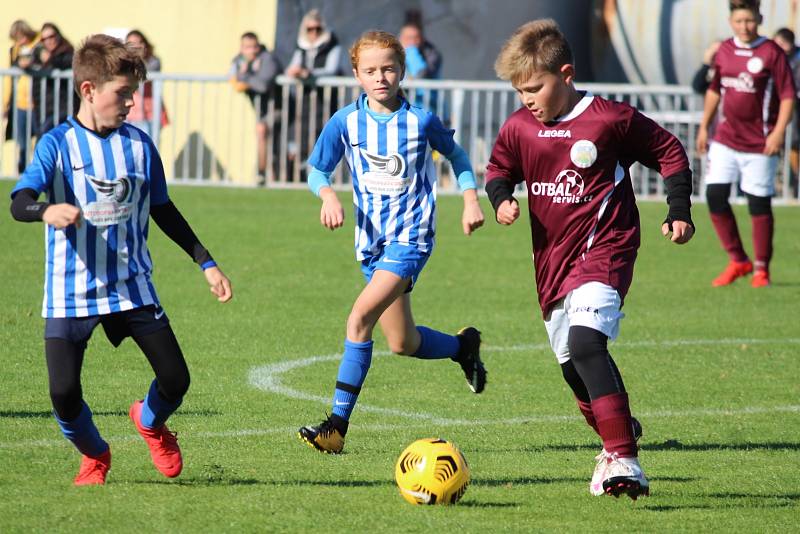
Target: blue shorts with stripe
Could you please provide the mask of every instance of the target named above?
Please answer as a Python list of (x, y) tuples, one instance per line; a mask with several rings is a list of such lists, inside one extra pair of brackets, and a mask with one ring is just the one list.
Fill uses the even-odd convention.
[(365, 258), (361, 263), (361, 270), (367, 283), (371, 280), (375, 270), (382, 270), (391, 272), (403, 279), (412, 280), (406, 292), (410, 292), (429, 258), (429, 254), (420, 251), (414, 247), (391, 243), (384, 246), (380, 254)]

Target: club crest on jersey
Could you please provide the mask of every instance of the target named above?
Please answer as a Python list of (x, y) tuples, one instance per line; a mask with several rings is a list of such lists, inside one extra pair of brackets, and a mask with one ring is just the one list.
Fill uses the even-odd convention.
[(391, 153), (387, 155), (379, 155), (371, 153), (365, 150), (360, 150), (361, 153), (367, 161), (369, 169), (361, 175), (361, 179), (367, 189), (374, 194), (397, 195), (401, 194), (406, 191), (410, 183), (410, 179), (405, 177), (406, 165), (405, 159), (398, 153)]
[(131, 183), (129, 178), (124, 177), (111, 181), (100, 179), (87, 175), (87, 179), (91, 182), (93, 188), (99, 196), (104, 196), (109, 199), (113, 198), (116, 202), (124, 202), (131, 191)]
[(763, 60), (759, 57), (753, 57), (748, 60), (746, 66), (747, 70), (751, 73), (756, 74), (762, 71), (764, 66)]
[(536, 196), (545, 196), (550, 197), (552, 202), (558, 204), (577, 204), (587, 202), (592, 199), (592, 195), (583, 196), (584, 186), (584, 182), (582, 177), (575, 169), (564, 169), (556, 177), (554, 182), (532, 182), (530, 186), (531, 195)]
[(99, 227), (114, 225), (127, 221), (130, 217), (134, 205), (127, 201), (132, 189), (130, 178), (124, 177), (111, 181), (101, 179), (87, 175), (86, 177), (97, 195), (98, 199), (85, 205), (82, 209), (84, 218), (93, 225)]
[(570, 151), (570, 159), (578, 168), (587, 168), (592, 166), (595, 162), (597, 158), (597, 149), (594, 143), (590, 140), (582, 139), (573, 144)]

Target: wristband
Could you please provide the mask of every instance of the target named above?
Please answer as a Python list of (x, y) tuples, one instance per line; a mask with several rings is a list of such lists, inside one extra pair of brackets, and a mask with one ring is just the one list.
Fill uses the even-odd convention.
[(218, 266), (214, 260), (209, 260), (201, 264), (201, 269), (204, 271), (209, 268)]

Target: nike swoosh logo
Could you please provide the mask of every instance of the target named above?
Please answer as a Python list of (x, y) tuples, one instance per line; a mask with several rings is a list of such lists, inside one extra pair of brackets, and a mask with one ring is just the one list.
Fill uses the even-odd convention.
[(358, 142), (356, 143), (351, 143), (349, 144), (353, 147), (357, 147), (362, 145), (363, 143)]
[(154, 313), (154, 317), (156, 321), (157, 320), (164, 316), (165, 312), (162, 308)]
[(419, 499), (426, 504), (430, 502), (430, 495), (422, 492), (415, 491), (404, 489), (402, 489), (403, 492)]
[(396, 260), (388, 258), (384, 258), (383, 261), (387, 263), (396, 263), (398, 264), (403, 262)]
[(348, 402), (344, 402), (337, 400), (335, 402), (336, 407), (337, 406), (343, 406), (351, 404)]
[(77, 171), (82, 169), (86, 167), (86, 165), (78, 166), (73, 165), (72, 168), (73, 171)]

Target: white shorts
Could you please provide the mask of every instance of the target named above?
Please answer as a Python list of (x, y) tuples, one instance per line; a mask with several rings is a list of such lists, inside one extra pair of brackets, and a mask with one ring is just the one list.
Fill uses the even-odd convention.
[(565, 298), (558, 302), (545, 320), (545, 327), (547, 331), (552, 349), (560, 365), (570, 359), (568, 344), (569, 327), (574, 326), (583, 326), (598, 330), (613, 340), (619, 335), (619, 322), (625, 315), (620, 311), (622, 300), (617, 290), (605, 284), (598, 282), (589, 282), (568, 293)]
[(734, 184), (740, 181), (740, 190), (752, 195), (762, 197), (770, 197), (774, 195), (775, 189), (774, 183), (779, 159), (777, 155), (769, 156), (763, 154), (740, 152), (718, 142), (712, 142), (709, 146), (707, 171), (705, 179), (705, 184)]

